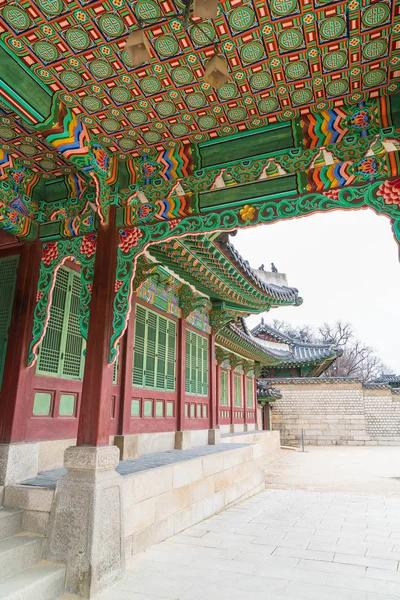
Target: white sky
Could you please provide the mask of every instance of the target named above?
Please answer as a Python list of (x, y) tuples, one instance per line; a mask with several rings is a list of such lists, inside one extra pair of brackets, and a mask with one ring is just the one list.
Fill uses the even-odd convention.
[[(397, 245), (394, 239), (389, 219), (383, 216), (378, 216), (371, 210), (341, 211), (310, 216), (239, 231), (232, 241), (244, 258), (248, 260), (253, 268), (258, 268), (263, 262), (266, 270), (270, 270), (270, 263), (274, 262), (279, 271), (287, 274), (289, 286), (297, 287), (304, 302), (300, 307), (281, 307), (263, 315), (267, 322), (275, 318), (284, 320), (295, 325), (306, 324), (317, 326), (324, 321), (333, 322), (340, 319), (354, 325), (357, 337), (373, 348), (392, 372), (400, 373), (400, 265)], [(259, 321), (262, 315), (249, 317), (248, 324), (253, 328)]]

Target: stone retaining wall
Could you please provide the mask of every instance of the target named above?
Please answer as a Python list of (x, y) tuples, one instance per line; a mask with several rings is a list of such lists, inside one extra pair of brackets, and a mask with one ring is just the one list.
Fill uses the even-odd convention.
[(400, 394), (383, 385), (375, 386), (364, 386), (361, 381), (349, 380), (335, 380), (331, 381), (315, 378), (305, 379), (272, 380), (280, 390), (282, 397), (271, 404), (272, 429), (280, 431), (282, 445), (300, 445), (302, 427), (305, 431), (305, 443), (309, 445), (400, 445)]
[[(254, 494), (265, 488), (265, 468), (280, 449), (279, 432), (261, 431), (223, 438), (222, 442), (227, 445), (227, 449), (221, 452), (123, 476), (124, 532), (127, 558), (142, 551), (195, 524), (200, 522), (231, 504)], [(46, 536), (48, 532), (49, 517), (54, 497), (54, 489), (35, 487), (24, 485), (12, 485), (4, 489), (4, 506), (12, 508), (24, 509), (24, 530)], [(246, 446), (229, 448), (230, 443), (247, 445)]]
[(254, 494), (265, 488), (265, 468), (270, 457), (280, 449), (279, 432), (266, 431), (223, 439), (224, 443), (247, 443), (244, 447), (230, 450), (124, 477), (124, 502), (126, 553), (127, 557), (137, 554), (158, 543), (209, 517), (229, 505)]

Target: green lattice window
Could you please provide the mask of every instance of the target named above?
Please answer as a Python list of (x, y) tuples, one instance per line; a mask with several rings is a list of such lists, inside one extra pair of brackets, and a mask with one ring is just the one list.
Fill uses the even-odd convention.
[(79, 309), (81, 285), (79, 273), (62, 266), (57, 272), (50, 311), (50, 316), (45, 336), (39, 350), (36, 373), (39, 374), (64, 378), (81, 380), (83, 378), (85, 341), (81, 333), (79, 325)]
[(249, 378), (246, 379), (247, 395), (247, 408), (253, 408), (254, 404), (253, 397), (253, 379)]
[(235, 407), (241, 407), (242, 403), (241, 398), (241, 375), (237, 374), (234, 374), (234, 403)]
[(137, 387), (169, 391), (173, 392), (175, 388), (176, 354), (176, 325), (174, 321), (137, 304), (136, 310), (134, 351), (132, 381), (132, 386)]
[(186, 334), (186, 380), (185, 389), (187, 394), (204, 396), (208, 396), (208, 339), (187, 329)]
[(8, 341), (10, 323), (15, 291), (15, 285), (19, 259), (18, 255), (0, 258), (0, 390), (2, 382), (5, 361)]
[(221, 397), (220, 402), (222, 406), (228, 406), (228, 372), (226, 371), (221, 371)]

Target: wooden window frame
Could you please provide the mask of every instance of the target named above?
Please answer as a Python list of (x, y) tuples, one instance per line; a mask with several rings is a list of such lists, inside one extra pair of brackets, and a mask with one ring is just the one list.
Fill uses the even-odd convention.
[(209, 394), (209, 338), (196, 332), (191, 329), (187, 328), (185, 333), (186, 339), (186, 354), (185, 383), (185, 392), (187, 396), (192, 396), (208, 398)]
[[(141, 304), (137, 303), (135, 309), (134, 348), (132, 363), (132, 387), (136, 389), (144, 389), (174, 393), (176, 390), (176, 364), (177, 342), (177, 325), (176, 321), (157, 311), (146, 307)], [(154, 343), (154, 359), (153, 382), (146, 385), (146, 375), (149, 356), (148, 352), (150, 343)], [(164, 367), (163, 371), (159, 371), (160, 361), (159, 356), (161, 347), (160, 340), (160, 323), (165, 323), (165, 330)], [(140, 341), (137, 334), (140, 322), (138, 316), (141, 310), (144, 315), (144, 328), (143, 337)], [(139, 353), (136, 350), (143, 341), (142, 366), (142, 371), (140, 379), (140, 369), (135, 363)], [(149, 318), (155, 319), (155, 340), (149, 342)], [(164, 381), (163, 387), (159, 383), (159, 378), (161, 373)]]

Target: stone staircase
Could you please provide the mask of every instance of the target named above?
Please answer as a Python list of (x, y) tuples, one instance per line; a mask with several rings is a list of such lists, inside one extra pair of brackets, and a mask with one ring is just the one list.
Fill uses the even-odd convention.
[(65, 570), (64, 566), (42, 560), (42, 553), (43, 537), (36, 534), (22, 532), (23, 510), (0, 507), (0, 600), (56, 600), (64, 591)]

